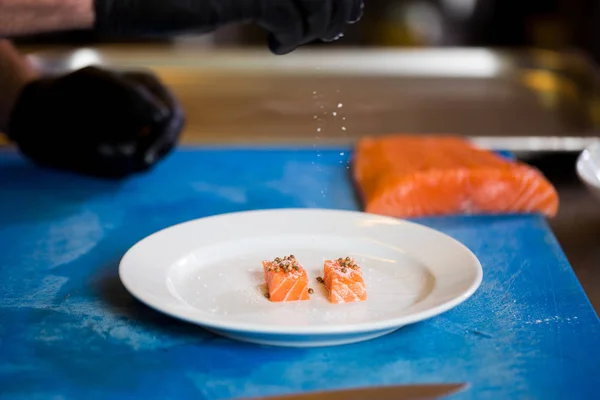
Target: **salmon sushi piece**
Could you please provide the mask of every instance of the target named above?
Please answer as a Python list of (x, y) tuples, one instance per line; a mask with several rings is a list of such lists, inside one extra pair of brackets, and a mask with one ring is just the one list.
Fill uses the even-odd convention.
[(282, 302), (306, 300), (310, 300), (308, 282), (309, 284), (308, 276), (304, 268), (296, 259), (293, 255), (280, 258), (278, 257), (271, 261), (266, 260), (262, 262), (265, 280), (268, 292), (267, 296), (271, 302)]
[(324, 274), (322, 279), (328, 290), (328, 299), (331, 303), (338, 304), (365, 301), (367, 298), (366, 287), (362, 275), (361, 268), (355, 262), (353, 258), (348, 257), (335, 260), (326, 260), (324, 263)]
[(428, 136), (390, 135), (376, 138), (369, 137), (361, 139), (356, 145), (353, 160), (353, 177), (366, 212), (401, 218), (464, 214), (537, 213), (553, 218), (558, 212), (559, 199), (556, 189), (538, 170), (524, 163), (507, 159), (493, 152), (478, 148), (465, 139), (451, 136)]

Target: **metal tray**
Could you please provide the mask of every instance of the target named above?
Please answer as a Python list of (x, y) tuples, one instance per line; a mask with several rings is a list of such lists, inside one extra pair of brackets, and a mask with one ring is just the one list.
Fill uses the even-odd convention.
[(172, 87), (187, 111), (187, 128), (183, 138), (184, 143), (237, 144), (268, 144), (295, 143), (320, 147), (350, 143), (360, 136), (402, 132), (457, 134), (471, 137), (484, 146), (522, 152), (578, 151), (595, 139), (600, 131), (600, 98), (595, 67), (581, 54), (563, 54), (538, 50), (516, 51), (496, 51), (485, 49), (420, 49), (416, 50), (376, 49), (303, 49), (286, 56), (275, 57), (264, 50), (207, 49), (189, 46), (147, 45), (108, 45), (103, 47), (75, 49), (29, 49), (30, 58), (41, 68), (49, 72), (60, 72), (94, 64), (123, 68), (147, 67), (154, 70)]

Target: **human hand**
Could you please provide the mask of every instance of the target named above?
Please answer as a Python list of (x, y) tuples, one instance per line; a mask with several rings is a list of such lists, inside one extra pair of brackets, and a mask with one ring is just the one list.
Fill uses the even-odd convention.
[(10, 116), (7, 133), (10, 139), (17, 144), (23, 154), (36, 163), (45, 166), (69, 170), (88, 175), (118, 178), (149, 169), (166, 156), (175, 146), (184, 125), (184, 114), (177, 101), (153, 74), (142, 72), (115, 72), (95, 67), (88, 67), (56, 78), (42, 78), (29, 83), (22, 91)]
[(346, 25), (357, 22), (363, 15), (364, 0), (180, 0), (95, 0), (95, 26), (98, 31), (111, 34), (172, 34), (180, 32), (190, 32), (207, 33), (232, 23), (254, 22), (269, 32), (268, 41), (270, 50), (276, 54), (285, 54), (304, 44), (317, 40), (331, 41), (341, 37)]
[(257, 23), (269, 32), (268, 42), (270, 50), (276, 54), (287, 54), (300, 46), (318, 39), (329, 42), (339, 39), (343, 34), (346, 25), (358, 22), (362, 16), (364, 5), (363, 0), (309, 0), (293, 1), (261, 0), (264, 4), (261, 8), (265, 12), (257, 19)]

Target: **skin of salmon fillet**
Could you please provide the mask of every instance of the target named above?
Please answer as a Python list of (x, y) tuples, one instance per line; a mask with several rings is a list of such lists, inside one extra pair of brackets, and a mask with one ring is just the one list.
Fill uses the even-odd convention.
[(328, 299), (331, 303), (338, 304), (353, 302), (365, 301), (367, 297), (366, 287), (362, 275), (362, 271), (352, 258), (348, 257), (335, 260), (326, 260), (324, 263), (324, 269), (323, 280), (328, 290)]
[(310, 300), (308, 282), (309, 284), (308, 276), (302, 265), (298, 263), (294, 256), (288, 256), (281, 258), (277, 258), (272, 261), (266, 260), (262, 262), (265, 280), (268, 291), (268, 297), (271, 302), (284, 302), (306, 300)]
[(490, 151), (477, 148), (466, 139), (449, 136), (428, 136), (391, 135), (374, 138), (363, 138), (357, 143), (353, 159), (353, 176), (366, 212), (402, 218), (459, 214), (537, 213), (553, 218), (557, 213), (559, 204), (558, 194), (550, 182), (536, 169), (526, 164), (506, 159)]

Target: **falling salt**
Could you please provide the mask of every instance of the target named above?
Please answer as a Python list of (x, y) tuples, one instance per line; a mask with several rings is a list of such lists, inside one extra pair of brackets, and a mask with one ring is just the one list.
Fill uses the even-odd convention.
[(341, 155), (339, 156), (343, 156), (346, 154), (343, 152), (338, 153)]
[(316, 115), (312, 118), (317, 119), (319, 117)]
[(321, 128), (317, 128), (317, 132), (321, 132)]
[(315, 91), (313, 91), (313, 94), (316, 95), (318, 93)]
[(343, 104), (342, 103), (338, 103), (337, 108), (342, 108), (343, 106)]
[(332, 114), (334, 117), (337, 116), (337, 112), (332, 112)]
[(347, 117), (342, 117), (342, 121), (343, 119), (345, 122), (346, 118)]
[(340, 128), (344, 131), (346, 131), (346, 127), (344, 127)]

